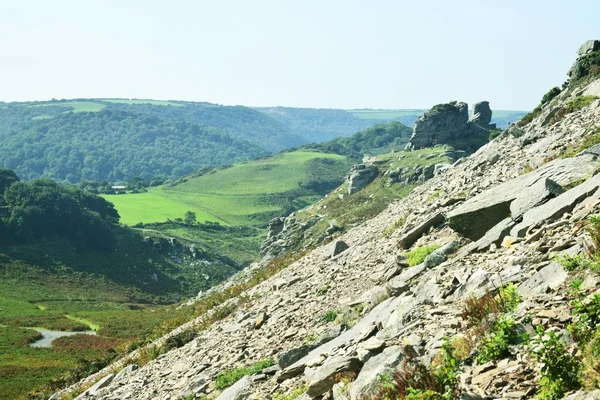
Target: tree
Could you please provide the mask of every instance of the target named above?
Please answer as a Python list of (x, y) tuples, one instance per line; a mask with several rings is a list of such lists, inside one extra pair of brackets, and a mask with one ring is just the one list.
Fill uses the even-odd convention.
[(19, 181), (19, 179), (15, 172), (9, 169), (0, 168), (0, 196), (3, 194), (6, 189), (14, 183)]
[(187, 225), (192, 225), (196, 223), (197, 219), (196, 213), (191, 211), (187, 211), (185, 214), (184, 219), (184, 223)]

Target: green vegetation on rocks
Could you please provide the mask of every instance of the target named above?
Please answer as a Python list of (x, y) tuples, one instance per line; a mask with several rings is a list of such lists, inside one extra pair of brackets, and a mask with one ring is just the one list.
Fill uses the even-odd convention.
[(243, 377), (248, 375), (252, 375), (261, 371), (266, 368), (271, 367), (275, 363), (273, 359), (268, 359), (260, 361), (253, 364), (247, 368), (238, 368), (228, 371), (223, 372), (222, 374), (218, 375), (215, 381), (215, 388), (219, 390), (225, 389), (233, 384)]

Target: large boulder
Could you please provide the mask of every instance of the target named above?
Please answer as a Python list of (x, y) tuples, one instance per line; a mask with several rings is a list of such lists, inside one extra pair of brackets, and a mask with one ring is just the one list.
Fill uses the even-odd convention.
[(550, 199), (562, 194), (564, 191), (563, 187), (550, 179), (546, 178), (542, 178), (527, 188), (525, 192), (520, 194), (510, 205), (511, 216), (514, 221), (518, 219), (529, 210), (542, 204)]
[(385, 349), (381, 354), (371, 357), (364, 365), (356, 379), (352, 385), (350, 392), (350, 396), (351, 400), (358, 400), (370, 398), (374, 396), (382, 383), (381, 376), (390, 376), (403, 359), (403, 355), (400, 346), (393, 346)]
[(489, 128), (492, 117), (492, 111), (490, 108), (488, 101), (483, 101), (475, 104), (473, 108), (473, 114), (470, 121), (484, 128)]
[(357, 372), (360, 368), (361, 365), (359, 359), (355, 357), (340, 356), (342, 357), (333, 357), (325, 361), (323, 365), (313, 370), (306, 373), (308, 386), (307, 393), (311, 398), (313, 398), (321, 396), (333, 388), (334, 383), (335, 385), (334, 377), (341, 372)]
[(600, 186), (600, 174), (589, 179), (583, 183), (540, 206), (531, 209), (524, 214), (522, 221), (511, 229), (510, 235), (516, 237), (524, 237), (528, 229), (559, 218), (566, 213), (574, 209), (576, 205), (589, 196), (595, 193)]
[(347, 178), (348, 188), (348, 194), (352, 194), (359, 191), (365, 187), (375, 179), (378, 173), (377, 168), (372, 165), (362, 164), (358, 164), (353, 166)]
[[(565, 186), (589, 176), (596, 168), (596, 157), (591, 154), (585, 154), (580, 156), (571, 158), (554, 160), (536, 170), (496, 186), (468, 200), (450, 212), (447, 217), (449, 226), (458, 233), (474, 241), (479, 240), (491, 229), (503, 220), (509, 217), (513, 211), (523, 216), (529, 208), (540, 204), (555, 196), (560, 192), (559, 186)], [(519, 198), (517, 202), (511, 212), (511, 204)]]
[(471, 121), (469, 120), (468, 105), (463, 102), (453, 102), (436, 105), (419, 117), (415, 124), (407, 149), (416, 149), (434, 146), (438, 144), (449, 144), (455, 148), (463, 150), (474, 151), (488, 142), (491, 114), (488, 102), (481, 102), (476, 104), (478, 114), (474, 115)]

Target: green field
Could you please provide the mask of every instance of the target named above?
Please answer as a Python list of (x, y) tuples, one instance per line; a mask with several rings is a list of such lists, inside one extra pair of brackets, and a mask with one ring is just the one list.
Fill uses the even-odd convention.
[(327, 190), (320, 191), (305, 187), (307, 183), (320, 179), (333, 183), (329, 189), (341, 183), (350, 166), (349, 160), (345, 156), (305, 151), (295, 151), (253, 161), (234, 165), (230, 167), (214, 169), (199, 176), (190, 175), (175, 185), (152, 189), (149, 193), (103, 196), (108, 200), (114, 203), (122, 218), (122, 222), (130, 224), (165, 221), (166, 219), (183, 218), (186, 211), (195, 211), (199, 222), (211, 221), (227, 225), (265, 225), (271, 217), (282, 213), (301, 208), (319, 199)]
[(207, 222), (205, 221), (226, 223), (202, 209), (191, 202), (171, 198), (165, 194), (163, 190), (152, 189), (147, 193), (112, 195), (101, 195), (107, 200), (113, 203), (121, 216), (121, 223), (129, 225), (133, 225), (140, 222), (145, 223), (162, 222), (168, 219), (183, 218), (187, 211), (191, 211), (196, 213), (198, 221)]

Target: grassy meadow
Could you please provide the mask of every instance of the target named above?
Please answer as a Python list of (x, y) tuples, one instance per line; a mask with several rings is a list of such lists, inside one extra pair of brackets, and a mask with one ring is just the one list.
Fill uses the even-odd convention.
[(153, 189), (146, 193), (125, 194), (111, 195), (101, 195), (107, 200), (113, 203), (121, 216), (121, 223), (129, 225), (133, 225), (141, 222), (146, 223), (162, 222), (168, 219), (183, 218), (186, 211), (192, 211), (196, 213), (198, 221), (205, 221), (225, 223), (223, 221), (204, 210), (198, 207), (192, 202), (188, 202), (183, 199), (171, 198), (164, 194), (162, 190)]
[(218, 222), (224, 225), (265, 226), (271, 217), (304, 207), (321, 198), (322, 194), (310, 187), (306, 187), (307, 182), (324, 179), (337, 182), (333, 187), (339, 184), (350, 167), (350, 161), (345, 157), (340, 155), (306, 151), (296, 151), (279, 154), (271, 157), (233, 165), (229, 167), (212, 169), (207, 172), (192, 174), (183, 178), (175, 184), (152, 189), (148, 193), (136, 194), (108, 195), (102, 196), (112, 202), (121, 215), (123, 223), (130, 224), (158, 222), (183, 217), (187, 210), (196, 212), (198, 222)]

